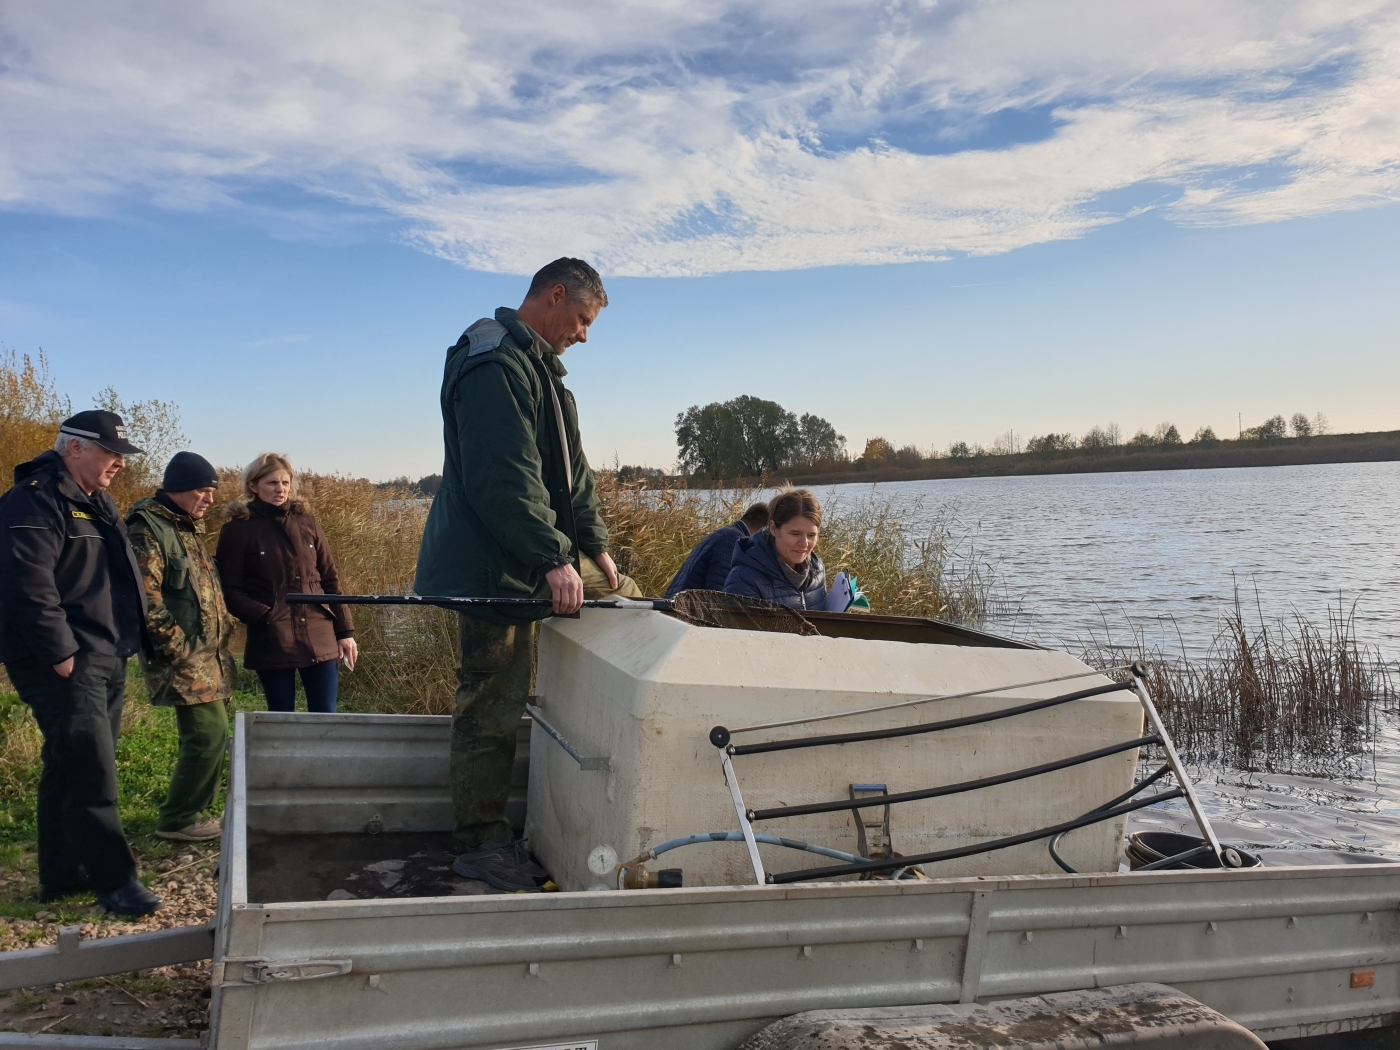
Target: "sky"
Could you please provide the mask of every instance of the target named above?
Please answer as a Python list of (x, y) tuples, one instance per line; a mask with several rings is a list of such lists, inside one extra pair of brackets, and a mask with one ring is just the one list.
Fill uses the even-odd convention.
[(675, 416), (691, 405), (750, 393), (829, 418), (857, 453), (873, 435), (924, 449), (1117, 422), (1126, 434), (1170, 420), (1186, 435), (1208, 424), (1224, 437), (1275, 414), (1324, 412), (1336, 430), (1400, 429), (1400, 4), (1217, 0), (1163, 4), (946, 0), (860, 4), (814, 0), (483, 4), (426, 0), (218, 4), (0, 0), (0, 348), (46, 355), (59, 386), (80, 409), (109, 384), (125, 399), (175, 401), (192, 448), (227, 466), (274, 448), (304, 467), (380, 478), (436, 472), (442, 460), (438, 397), (444, 351), (473, 320), (519, 301), (531, 272), (561, 253), (586, 257), (602, 271), (612, 304), (566, 358), (591, 461), (672, 465)]

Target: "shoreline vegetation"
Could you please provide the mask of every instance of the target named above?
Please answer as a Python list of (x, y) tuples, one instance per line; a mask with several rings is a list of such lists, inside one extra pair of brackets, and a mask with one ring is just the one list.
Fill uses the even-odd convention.
[(621, 466), (615, 469), (622, 480), (652, 489), (761, 489), (787, 484), (812, 487), (850, 484), (1013, 476), (1262, 467), (1400, 461), (1400, 430), (1292, 437), (1256, 438), (1150, 445), (1125, 444), (1012, 452), (969, 449), (966, 455), (923, 456), (913, 449), (893, 450), (890, 455), (844, 460), (832, 460), (781, 469), (758, 476), (711, 478), (694, 475), (670, 474), (652, 468)]
[[(1400, 460), (1400, 431), (1336, 434), (1324, 413), (1277, 415), (1239, 432), (1234, 439), (1221, 439), (1210, 425), (1201, 426), (1188, 440), (1170, 420), (1128, 436), (1116, 421), (1090, 427), (1085, 433), (1056, 432), (1028, 437), (1012, 429), (996, 437), (988, 447), (959, 440), (942, 449), (908, 444), (898, 447), (880, 435), (867, 439), (859, 456), (847, 449), (847, 440), (829, 421), (809, 413), (800, 416), (777, 403), (747, 395), (691, 408), (675, 417), (677, 461), (673, 472), (646, 466), (614, 464), (619, 481), (654, 488), (767, 488), (781, 484), (824, 485), (997, 476), (1219, 468)], [(437, 477), (419, 480), (418, 487), (429, 495)]]
[(1125, 444), (1106, 449), (1077, 449), (1061, 451), (1008, 453), (928, 460), (906, 469), (894, 464), (842, 471), (790, 472), (792, 484), (821, 485), (979, 477), (1282, 466), (1400, 460), (1400, 430), (1275, 439), (1271, 441), (1237, 439), (1203, 447), (1195, 443), (1141, 448)]

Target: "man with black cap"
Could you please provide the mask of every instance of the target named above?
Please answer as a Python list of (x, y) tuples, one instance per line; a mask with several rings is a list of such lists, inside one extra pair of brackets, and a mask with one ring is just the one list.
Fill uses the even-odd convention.
[(141, 883), (118, 813), (115, 753), (123, 704), (127, 660), (144, 648), (145, 598), (138, 567), (123, 522), (107, 489), (124, 464), (124, 456), (143, 452), (128, 441), (122, 419), (113, 412), (83, 411), (63, 422), (53, 449), (15, 468), (13, 487), (0, 498), (0, 658), (21, 699), (32, 709), (44, 739), (38, 801), (38, 857), (41, 901), (94, 890), (99, 904), (113, 913), (136, 916), (155, 912), (161, 901)]
[(211, 463), (193, 452), (180, 451), (170, 460), (155, 496), (138, 501), (127, 515), (127, 526), (145, 586), (147, 601), (146, 630), (150, 653), (144, 665), (148, 694), (152, 705), (175, 707), (180, 749), (166, 801), (160, 811), (156, 836), (174, 841), (206, 841), (221, 837), (220, 821), (200, 815), (212, 805), (221, 776), (228, 737), (227, 701), (231, 694), (235, 667), (228, 647), (233, 630), (214, 563), (203, 543), (203, 517), (214, 501), (219, 478)]

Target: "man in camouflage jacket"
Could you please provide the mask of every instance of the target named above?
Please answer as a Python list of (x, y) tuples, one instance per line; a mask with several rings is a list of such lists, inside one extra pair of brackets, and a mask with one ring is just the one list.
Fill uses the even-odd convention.
[(126, 522), (148, 597), (146, 628), (152, 652), (144, 665), (150, 702), (175, 708), (179, 735), (179, 753), (167, 798), (160, 811), (157, 836), (178, 841), (202, 841), (220, 837), (221, 823), (199, 815), (211, 807), (221, 778), (228, 739), (227, 702), (231, 694), (235, 670), (229, 647), (234, 621), (227, 611), (214, 563), (204, 546), (202, 518), (212, 504), (219, 477), (207, 460), (193, 453), (181, 452), (172, 458), (156, 496), (135, 503)]

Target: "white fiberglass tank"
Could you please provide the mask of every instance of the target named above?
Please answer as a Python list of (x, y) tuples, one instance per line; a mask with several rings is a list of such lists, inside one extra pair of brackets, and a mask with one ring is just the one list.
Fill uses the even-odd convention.
[[(580, 764), (538, 727), (532, 735), (526, 834), (535, 853), (564, 890), (616, 882), (589, 873), (587, 856), (598, 845), (609, 845), (623, 861), (671, 839), (702, 832), (739, 830), (739, 822), (709, 730), (808, 718), (928, 697), (998, 688), (998, 692), (735, 736), (734, 744), (873, 730), (955, 719), (1109, 683), (1068, 654), (1005, 643), (923, 621), (873, 617), (818, 615), (819, 637), (699, 627), (653, 611), (587, 610), (577, 619), (552, 618), (542, 624), (536, 690), (544, 717), (583, 757), (607, 760)], [(748, 810), (848, 799), (852, 784), (881, 784), (892, 794), (960, 783), (1075, 756), (1143, 736), (1143, 711), (1132, 691), (1117, 691), (1012, 717), (929, 734), (739, 756), (732, 760)], [(1131, 749), (1092, 762), (985, 789), (891, 806), (889, 833), (893, 851), (910, 856), (1019, 834), (1077, 818), (1131, 788), (1138, 751)], [(683, 869), (685, 886), (752, 884), (756, 879), (743, 842), (708, 842), (667, 852), (649, 867)], [(1058, 872), (1042, 840), (925, 866), (932, 877)], [(759, 821), (754, 830), (857, 854), (859, 838), (851, 811)], [(1070, 832), (1058, 850), (1077, 871), (1117, 870), (1126, 817)], [(760, 844), (765, 870), (772, 873), (836, 863), (810, 853)], [(866, 809), (866, 822), (881, 818), (881, 809)], [(891, 639), (925, 637), (943, 644)], [(864, 637), (831, 637), (856, 630)]]

